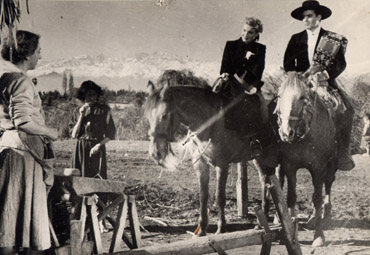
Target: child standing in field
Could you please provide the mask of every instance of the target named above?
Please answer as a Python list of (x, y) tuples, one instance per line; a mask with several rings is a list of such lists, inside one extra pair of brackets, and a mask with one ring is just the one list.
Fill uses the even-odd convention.
[(110, 108), (106, 105), (99, 102), (100, 97), (103, 96), (103, 92), (100, 86), (89, 80), (82, 83), (77, 93), (77, 97), (83, 104), (83, 105), (75, 109), (69, 125), (72, 131), (71, 136), (73, 138), (77, 138), (76, 146), (73, 154), (72, 167), (81, 170), (82, 176), (85, 177), (98, 177), (103, 179), (107, 179), (106, 149), (104, 144), (115, 138), (115, 134), (116, 130), (111, 113)]
[(370, 113), (367, 113), (364, 117), (364, 126), (362, 136), (361, 144), (361, 148), (366, 150), (366, 154), (364, 155), (370, 155)]

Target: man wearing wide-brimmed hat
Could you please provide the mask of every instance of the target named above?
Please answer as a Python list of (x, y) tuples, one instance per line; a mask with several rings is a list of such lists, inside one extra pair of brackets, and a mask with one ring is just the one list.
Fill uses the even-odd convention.
[(292, 36), (288, 44), (284, 57), (284, 68), (287, 72), (292, 71), (301, 72), (305, 78), (315, 75), (320, 75), (321, 79), (325, 79), (330, 87), (337, 89), (345, 106), (346, 111), (338, 116), (337, 121), (338, 159), (338, 168), (341, 170), (349, 170), (353, 169), (355, 165), (349, 151), (349, 148), (354, 111), (349, 98), (338, 86), (335, 80), (346, 68), (345, 53), (347, 40), (344, 36), (325, 30), (321, 26), (321, 21), (331, 16), (332, 12), (328, 7), (322, 5), (317, 1), (310, 0), (304, 1), (301, 7), (297, 8), (290, 13), (292, 17), (303, 22), (307, 26), (305, 30)]

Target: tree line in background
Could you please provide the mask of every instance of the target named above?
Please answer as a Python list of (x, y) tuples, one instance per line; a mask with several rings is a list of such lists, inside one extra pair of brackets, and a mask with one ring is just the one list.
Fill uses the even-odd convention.
[[(143, 105), (148, 95), (146, 92), (140, 91), (127, 90), (123, 89), (116, 91), (104, 89), (104, 96), (101, 100), (110, 105), (117, 130), (116, 140), (147, 140), (147, 128), (142, 118), (143, 114)], [(70, 131), (68, 125), (73, 110), (81, 104), (75, 97), (78, 89), (74, 87), (73, 80), (73, 75), (67, 71), (63, 74), (62, 87), (62, 93), (56, 90), (47, 92), (40, 93), (46, 116), (47, 124), (59, 130), (60, 138), (65, 139), (70, 137)], [(361, 152), (359, 148), (363, 126), (363, 116), (370, 111), (370, 82), (366, 79), (359, 78), (355, 80), (353, 88), (351, 92), (356, 113), (353, 127), (352, 152), (357, 153)], [(176, 84), (185, 84), (190, 82), (187, 80), (182, 82), (182, 76), (176, 77)], [(209, 86), (201, 79), (196, 83)], [(189, 71), (185, 70), (184, 77), (189, 77)], [(166, 74), (171, 75), (170, 71), (164, 73), (163, 78)], [(164, 82), (159, 79), (159, 83)]]
[[(143, 111), (142, 107), (147, 96), (147, 92), (121, 89), (122, 90), (115, 91), (107, 89), (103, 89), (105, 95), (100, 99), (102, 104), (103, 103), (110, 105), (114, 121), (117, 129), (116, 136), (116, 140), (147, 140), (146, 128), (142, 119)], [(46, 117), (46, 122), (48, 126), (58, 129), (60, 139), (66, 139), (70, 138), (70, 133), (69, 122), (74, 110), (82, 104), (76, 97), (78, 89), (74, 85), (73, 73), (67, 69), (63, 74), (61, 88), (62, 93), (58, 90), (39, 93), (42, 101), (44, 110)]]

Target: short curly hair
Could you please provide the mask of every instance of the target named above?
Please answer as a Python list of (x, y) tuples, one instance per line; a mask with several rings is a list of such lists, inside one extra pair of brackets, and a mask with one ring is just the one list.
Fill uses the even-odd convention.
[(103, 91), (101, 87), (94, 82), (90, 80), (88, 80), (83, 82), (78, 90), (77, 94), (77, 98), (82, 101), (85, 101), (85, 96), (88, 90), (93, 90), (97, 93), (98, 97), (98, 100), (102, 95), (103, 97)]
[(39, 44), (40, 35), (35, 34), (31, 32), (23, 30), (19, 30), (16, 32), (16, 36), (15, 40), (11, 40), (7, 37), (2, 47), (1, 54), (2, 58), (15, 64), (19, 63), (27, 59), (28, 56), (34, 54)]
[(259, 38), (259, 34), (263, 32), (263, 26), (262, 22), (258, 19), (254, 17), (246, 17), (245, 20), (245, 24), (246, 24), (253, 28), (258, 34), (256, 38), (257, 41)]

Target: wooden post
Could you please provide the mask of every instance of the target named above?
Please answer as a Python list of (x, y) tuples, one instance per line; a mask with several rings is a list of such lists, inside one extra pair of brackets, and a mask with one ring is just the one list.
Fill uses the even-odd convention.
[(70, 216), (74, 219), (70, 221), (70, 247), (71, 255), (82, 255), (83, 253), (82, 246), (83, 242), (85, 225), (86, 221), (86, 197), (76, 196), (73, 200), (73, 207), (75, 211), (76, 212)]
[(94, 196), (89, 196), (88, 199), (87, 203), (89, 206), (89, 213), (92, 225), (93, 235), (96, 250), (97, 254), (102, 254), (103, 252), (103, 250), (101, 236), (98, 219), (97, 214), (97, 208), (96, 204), (97, 198)]
[(288, 251), (288, 255), (303, 255), (299, 243), (298, 238), (295, 237), (295, 229), (287, 207), (279, 181), (275, 175), (268, 176), (268, 180), (270, 184), (270, 189), (272, 197), (282, 225), (283, 233), (285, 237), (286, 246)]
[(237, 192), (237, 204), (238, 216), (241, 217), (247, 217), (248, 215), (248, 175), (247, 166), (245, 161), (243, 161), (237, 163), (237, 170), (238, 174), (237, 181), (236, 194)]
[[(146, 254), (157, 255), (182, 254), (187, 254), (196, 255), (213, 253), (215, 252), (214, 248), (210, 244), (210, 242), (217, 243), (219, 247), (223, 250), (227, 250), (253, 245), (261, 244), (263, 238), (261, 237), (265, 234), (263, 230), (246, 230), (244, 231), (237, 231), (228, 233), (224, 233), (220, 235), (207, 236), (195, 238), (191, 238), (187, 240), (179, 241), (171, 243), (144, 247), (138, 249), (134, 249), (129, 251), (123, 251), (114, 253), (114, 255), (142, 255)], [(281, 227), (272, 230), (271, 238), (276, 241), (277, 234), (281, 229)]]
[(130, 227), (133, 244), (135, 248), (140, 248), (142, 245), (141, 235), (140, 230), (140, 226), (138, 218), (137, 210), (135, 200), (135, 196), (133, 195), (129, 195), (128, 198), (128, 203), (129, 217)]
[(272, 235), (272, 232), (268, 224), (268, 222), (262, 209), (258, 206), (257, 206), (254, 208), (255, 214), (260, 224), (264, 229), (265, 230), (265, 234), (263, 238), (262, 247), (260, 254), (261, 255), (269, 255), (271, 251), (272, 239), (270, 236)]
[(118, 210), (116, 224), (112, 238), (111, 245), (109, 251), (110, 253), (117, 252), (122, 242), (122, 237), (124, 232), (124, 228), (125, 228), (128, 211), (128, 203), (126, 199), (124, 202), (119, 205), (119, 209)]

